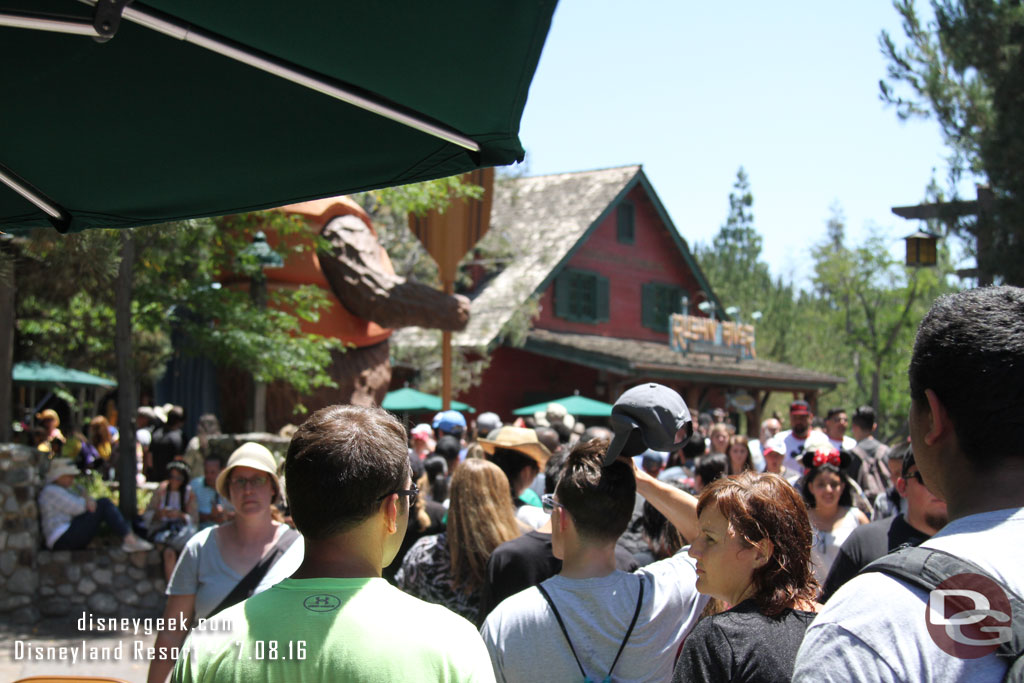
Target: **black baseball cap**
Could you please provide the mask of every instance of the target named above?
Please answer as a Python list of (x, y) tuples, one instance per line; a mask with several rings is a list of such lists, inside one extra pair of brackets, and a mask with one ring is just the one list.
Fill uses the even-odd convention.
[[(610, 465), (620, 454), (630, 458), (649, 449), (665, 452), (675, 451), (683, 447), (692, 433), (692, 420), (690, 412), (681, 396), (676, 391), (657, 383), (647, 383), (630, 389), (622, 394), (613, 405), (611, 418), (614, 436), (604, 459), (604, 466)], [(675, 436), (682, 429), (686, 429), (686, 438), (676, 444)]]

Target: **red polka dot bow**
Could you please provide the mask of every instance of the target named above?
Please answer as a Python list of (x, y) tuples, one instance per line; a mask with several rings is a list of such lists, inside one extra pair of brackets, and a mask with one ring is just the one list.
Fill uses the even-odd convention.
[(822, 448), (815, 451), (812, 466), (817, 467), (828, 464), (838, 467), (840, 466), (840, 454), (838, 450), (834, 448), (826, 449)]

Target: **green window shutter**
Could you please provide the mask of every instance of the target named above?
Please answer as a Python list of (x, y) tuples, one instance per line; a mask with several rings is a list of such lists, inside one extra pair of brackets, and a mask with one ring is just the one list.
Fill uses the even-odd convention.
[(595, 322), (606, 322), (609, 320), (610, 304), (610, 291), (609, 278), (598, 275), (595, 276), (596, 286), (596, 311)]
[(642, 286), (642, 325), (647, 328), (655, 328), (656, 286), (654, 283), (644, 283)]
[(557, 276), (555, 281), (554, 294), (555, 316), (560, 318), (567, 319), (570, 314), (571, 272), (564, 271)]

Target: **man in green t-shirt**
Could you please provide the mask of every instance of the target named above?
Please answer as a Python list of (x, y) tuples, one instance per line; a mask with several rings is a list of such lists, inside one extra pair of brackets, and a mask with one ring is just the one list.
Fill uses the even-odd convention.
[(399, 549), (417, 491), (411, 480), (404, 428), (393, 417), (380, 409), (335, 405), (316, 412), (299, 428), (292, 440), (284, 464), (285, 484), (292, 516), (305, 541), (304, 561), (292, 577), (196, 626), (180, 654), (172, 677), (176, 683), (199, 682), (293, 683), (299, 681), (494, 681), (486, 647), (472, 624), (444, 608), (408, 596), (381, 579), (381, 568), (390, 564)]

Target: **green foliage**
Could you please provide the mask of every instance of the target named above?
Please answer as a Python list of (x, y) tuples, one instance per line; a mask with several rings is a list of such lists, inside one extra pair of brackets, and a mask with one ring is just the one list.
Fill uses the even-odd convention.
[(907, 44), (901, 47), (887, 31), (880, 34), (880, 46), (888, 61), (888, 79), (880, 81), (881, 100), (895, 107), (899, 117), (934, 117), (950, 150), (950, 175), (953, 188), (965, 172), (982, 177), (991, 187), (996, 199), (985, 218), (967, 217), (953, 223), (953, 232), (971, 241), (983, 283), (995, 280), (1024, 284), (1024, 246), (1017, 229), (1024, 216), (1024, 138), (1019, 134), (1024, 122), (1024, 59), (1021, 40), (1024, 35), (1024, 8), (1017, 2), (999, 2), (995, 0), (930, 0), (935, 20), (923, 23), (914, 0), (894, 0), (894, 6), (901, 17)]
[[(936, 297), (950, 289), (945, 281), (952, 272), (947, 244), (940, 243), (938, 269), (908, 269), (890, 255), (891, 237), (875, 232), (861, 244), (851, 245), (846, 236), (845, 220), (838, 205), (832, 207), (824, 239), (810, 250), (815, 268), (810, 291), (800, 291), (781, 278), (772, 278), (761, 256), (761, 238), (753, 224), (753, 198), (746, 175), (741, 168), (731, 195), (729, 216), (709, 247), (697, 246), (699, 263), (725, 306), (739, 306), (741, 318), (748, 322), (755, 310), (763, 314), (756, 326), (758, 356), (847, 378), (847, 382), (820, 396), (821, 410), (840, 405), (850, 411), (863, 404), (872, 405), (879, 416), (880, 434), (888, 438), (901, 430), (910, 406), (905, 376), (917, 324)], [(787, 397), (777, 397), (768, 404), (784, 413)]]
[(815, 265), (813, 278), (816, 317), (829, 332), (827, 339), (819, 340), (823, 348), (830, 349), (830, 367), (821, 367), (850, 379), (829, 399), (849, 410), (860, 404), (871, 404), (880, 416), (880, 430), (883, 435), (892, 435), (901, 429), (909, 409), (906, 375), (917, 325), (936, 297), (948, 291), (944, 276), (951, 273), (947, 250), (942, 248), (940, 268), (908, 268), (890, 254), (890, 238), (876, 232), (859, 245), (847, 245), (842, 215), (835, 211), (829, 221), (828, 236), (812, 250)]
[(738, 316), (743, 322), (756, 322), (756, 346), (758, 355), (782, 362), (793, 362), (793, 331), (798, 310), (793, 286), (782, 279), (772, 277), (768, 265), (761, 258), (763, 240), (754, 225), (753, 198), (748, 177), (742, 166), (738, 171), (729, 200), (729, 214), (709, 246), (697, 244), (694, 251), (696, 258), (723, 305), (728, 308), (734, 306), (740, 309)]
[[(273, 211), (136, 228), (137, 257), (134, 275), (132, 308), (133, 356), (138, 374), (156, 380), (172, 352), (169, 335), (177, 325), (187, 340), (186, 352), (210, 358), (222, 366), (245, 369), (264, 382), (283, 380), (303, 394), (318, 386), (334, 386), (326, 370), (331, 364), (331, 350), (341, 348), (339, 342), (301, 333), (300, 320), (316, 321), (329, 302), (327, 294), (313, 286), (274, 292), (270, 302), (279, 308), (261, 308), (246, 293), (219, 284), (221, 279), (234, 277), (237, 282), (263, 275), (255, 262), (237, 258), (258, 228), (296, 239), (281, 240), (277, 249), (281, 254), (313, 248), (317, 239), (301, 219)], [(93, 230), (61, 237), (52, 231), (37, 231), (23, 247), (23, 266), (19, 271), (18, 328), (19, 358), (44, 360), (112, 376), (116, 367), (114, 352), (114, 281), (119, 260), (118, 231)]]

